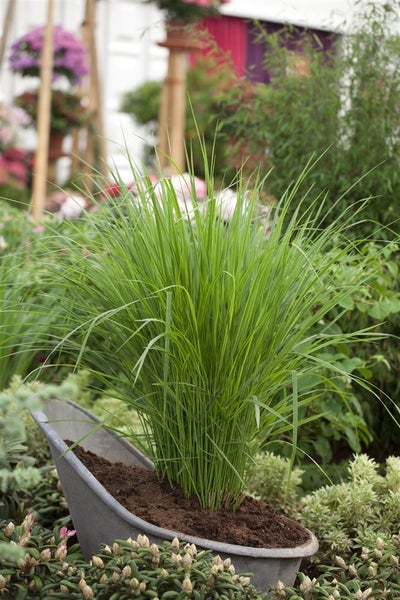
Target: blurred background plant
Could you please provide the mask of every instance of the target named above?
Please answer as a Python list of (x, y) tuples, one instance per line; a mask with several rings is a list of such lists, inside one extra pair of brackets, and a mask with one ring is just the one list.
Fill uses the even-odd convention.
[(0, 102), (0, 196), (14, 202), (18, 206), (22, 208), (26, 206), (30, 196), (29, 190), (32, 167), (32, 153), (23, 148), (21, 144), (21, 128), (26, 126), (29, 121), (29, 116), (22, 108), (4, 102)]
[[(79, 39), (72, 33), (65, 29), (60, 25), (54, 25), (54, 36), (53, 77), (53, 81), (65, 77), (71, 85), (79, 84), (83, 76), (88, 73), (87, 61), (85, 48)], [(33, 29), (20, 37), (11, 45), (11, 49), (9, 57), (9, 64), (11, 71), (25, 77), (39, 77), (40, 73), (41, 55), (43, 47), (45, 30), (44, 25)]]
[[(259, 123), (259, 112), (264, 103), (265, 97), (269, 89), (265, 86), (252, 84), (246, 77), (238, 78), (232, 63), (216, 45), (210, 43), (207, 56), (197, 58), (194, 65), (188, 70), (187, 79), (188, 107), (186, 113), (185, 141), (191, 166), (198, 177), (205, 177), (203, 150), (203, 145), (206, 149), (208, 160), (215, 156), (214, 175), (217, 181), (228, 184), (233, 181), (239, 168), (249, 176), (254, 170), (260, 155), (265, 153), (266, 135), (253, 122)], [(147, 126), (147, 131), (152, 141), (147, 147), (145, 158), (147, 164), (151, 166), (154, 161), (154, 146), (157, 142), (157, 132), (162, 82), (148, 81), (137, 88), (124, 94), (121, 100), (120, 110), (130, 115), (136, 123)]]
[(207, 16), (210, 16), (218, 14), (220, 7), (230, 1), (228, 0), (146, 0), (147, 3), (152, 3), (156, 4), (158, 8), (165, 12), (166, 20), (170, 22), (173, 21), (180, 23), (186, 23), (198, 20)]
[[(87, 121), (88, 114), (81, 97), (76, 93), (69, 91), (58, 89), (53, 89), (51, 97), (50, 128), (50, 132), (60, 132), (66, 134), (74, 127), (80, 127)], [(36, 126), (37, 118), (38, 101), (39, 89), (24, 92), (15, 98), (15, 104), (23, 109), (30, 119), (25, 125), (32, 125)]]

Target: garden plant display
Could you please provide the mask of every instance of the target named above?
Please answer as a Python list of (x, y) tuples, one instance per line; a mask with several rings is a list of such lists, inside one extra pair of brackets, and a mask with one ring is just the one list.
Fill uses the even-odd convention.
[[(60, 25), (55, 25), (54, 31), (53, 82), (61, 77), (66, 77), (70, 84), (74, 85), (80, 83), (84, 75), (88, 74), (88, 69), (86, 59), (86, 53), (83, 45), (74, 34), (66, 30)], [(39, 77), (40, 69), (41, 54), (43, 46), (45, 28), (41, 26), (30, 31), (19, 38), (12, 44), (9, 59), (9, 64), (12, 72), (17, 73), (25, 77)]]
[[(130, 598), (134, 589), (161, 597), (187, 597), (190, 583), (192, 596), (203, 598), (253, 598), (257, 600), (316, 600), (341, 598), (345, 600), (370, 600), (374, 598), (398, 599), (400, 591), (398, 520), (395, 515), (400, 475), (398, 459), (389, 461), (385, 477), (378, 474), (377, 464), (362, 455), (348, 467), (350, 476), (342, 485), (327, 485), (303, 499), (303, 515), (315, 529), (321, 542), (321, 549), (312, 565), (300, 573), (296, 585), (289, 587), (279, 584), (268, 594), (255, 591), (247, 574), (236, 572), (233, 562), (213, 560), (209, 552), (202, 552), (177, 541), (159, 546), (150, 544), (143, 536), (137, 540), (117, 540), (108, 546), (103, 546), (90, 561), (85, 561), (75, 538), (73, 528), (56, 474), (42, 448), (44, 440), (34, 435), (35, 429), (23, 407), (31, 397), (31, 391), (16, 382), (2, 394), (0, 424), (16, 432), (15, 441), (26, 445), (18, 457), (29, 465), (34, 457), (39, 460), (39, 470), (14, 480), (15, 503), (8, 503), (0, 518), (0, 597), (47, 599), (51, 593), (52, 597), (89, 598), (108, 600), (115, 594), (115, 599)], [(84, 398), (88, 394), (84, 377), (71, 376), (61, 387), (33, 383), (38, 399), (50, 396)], [(278, 497), (285, 496), (285, 475), (290, 463), (269, 455), (265, 462), (265, 476), (272, 475)], [(295, 514), (300, 504), (291, 493), (291, 500), (286, 507), (288, 513)], [(294, 486), (301, 490), (301, 474), (296, 474)], [(363, 505), (369, 520), (366, 528), (363, 524)], [(330, 537), (328, 522), (335, 526), (335, 535)], [(358, 511), (349, 513), (349, 503), (355, 503)], [(343, 517), (346, 522), (342, 530), (340, 523)]]
[[(55, 132), (68, 133), (74, 127), (80, 127), (87, 121), (88, 115), (81, 98), (78, 94), (70, 91), (58, 89), (53, 89), (51, 97), (50, 126), (51, 132)], [(28, 122), (24, 125), (35, 125), (37, 121), (38, 99), (39, 89), (24, 92), (15, 98), (15, 102), (17, 106), (24, 110), (28, 117)]]
[(158, 8), (165, 12), (167, 21), (176, 21), (185, 23), (197, 20), (207, 16), (218, 14), (220, 7), (230, 1), (228, 0), (147, 0), (147, 2), (156, 4)]
[[(295, 187), (273, 211), (269, 238), (257, 223), (258, 191), (239, 190), (237, 206), (228, 224), (219, 217), (210, 174), (206, 180), (211, 199), (197, 207), (192, 183), (193, 208), (181, 210), (173, 187), (165, 179), (161, 201), (150, 181), (137, 180), (138, 196), (122, 205), (110, 199), (106, 212), (99, 211), (92, 222), (93, 232), (84, 245), (61, 236), (59, 242), (64, 258), (62, 264), (55, 264), (51, 279), (59, 283), (55, 288), (61, 324), (67, 322), (70, 329), (59, 330), (65, 338), (62, 348), (75, 354), (76, 366), (88, 366), (113, 393), (137, 411), (143, 426), (144, 438), (159, 476), (171, 484), (179, 483), (185, 496), (195, 495), (202, 507), (235, 509), (243, 501), (245, 471), (253, 455), (275, 432), (292, 432), (293, 454), (302, 409), (329, 387), (346, 401), (346, 392), (338, 385), (346, 366), (324, 360), (324, 354), (330, 347), (369, 342), (377, 337), (373, 332), (342, 332), (335, 327), (335, 320), (324, 318), (335, 309), (339, 318), (349, 298), (374, 275), (372, 263), (345, 240), (350, 221), (319, 230), (319, 198), (312, 210), (302, 214), (299, 200), (296, 215), (284, 229), (288, 207), (297, 195)], [(340, 276), (350, 259), (357, 266), (344, 286), (340, 284)]]

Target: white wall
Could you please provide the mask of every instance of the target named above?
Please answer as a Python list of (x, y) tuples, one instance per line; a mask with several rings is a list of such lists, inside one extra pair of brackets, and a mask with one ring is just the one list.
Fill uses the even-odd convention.
[(286, 22), (298, 25), (307, 26), (315, 28), (333, 30), (339, 30), (343, 29), (344, 23), (353, 13), (355, 6), (355, 0), (230, 0), (230, 2), (223, 7), (222, 11), (226, 14), (234, 16), (248, 17), (282, 23)]

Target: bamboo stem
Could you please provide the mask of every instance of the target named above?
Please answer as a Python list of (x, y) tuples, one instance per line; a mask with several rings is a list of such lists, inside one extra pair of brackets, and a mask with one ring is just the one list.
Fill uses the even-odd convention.
[(47, 189), (48, 163), (48, 156), (49, 142), (52, 84), (53, 56), (54, 34), (53, 13), (54, 15), (54, 4), (53, 0), (48, 0), (47, 18), (47, 22), (44, 35), (44, 42), (41, 56), (40, 79), (40, 86), (38, 102), (38, 113), (37, 126), (38, 142), (35, 157), (33, 180), (32, 209), (32, 215), (35, 220), (39, 220), (42, 216), (44, 207)]
[(3, 29), (0, 44), (0, 69), (2, 66), (6, 46), (10, 29), (12, 23), (15, 5), (15, 0), (9, 0), (8, 3), (6, 12), (4, 20)]

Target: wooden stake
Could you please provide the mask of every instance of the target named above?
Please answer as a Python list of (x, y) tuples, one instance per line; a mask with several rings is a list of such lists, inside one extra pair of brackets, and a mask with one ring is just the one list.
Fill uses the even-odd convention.
[(186, 82), (189, 53), (203, 48), (203, 43), (197, 40), (192, 29), (185, 24), (177, 23), (168, 23), (166, 40), (158, 44), (169, 50), (167, 75), (163, 83), (159, 115), (159, 141), (157, 157), (160, 167), (166, 174), (183, 172), (185, 168), (185, 132), (186, 110)]
[(10, 29), (12, 23), (14, 10), (15, 6), (15, 0), (9, 0), (8, 3), (4, 21), (2, 35), (0, 43), (0, 69), (2, 66), (6, 46)]
[[(108, 168), (106, 160), (106, 148), (104, 128), (102, 94), (99, 71), (95, 31), (96, 27), (96, 0), (86, 0), (84, 19), (82, 25), (82, 41), (88, 53), (90, 71), (81, 88), (82, 96), (88, 99), (89, 122), (81, 130), (74, 133), (73, 158), (71, 168), (72, 173), (84, 172), (86, 176), (85, 186), (89, 185), (90, 171), (95, 167), (104, 176), (108, 176)], [(85, 145), (82, 159), (79, 159), (79, 150), (80, 133), (82, 133)]]
[(41, 56), (40, 83), (38, 106), (37, 132), (38, 138), (37, 150), (35, 156), (33, 179), (32, 215), (35, 220), (42, 218), (47, 189), (48, 158), (50, 123), (52, 84), (53, 56), (54, 34), (54, 26), (53, 22), (54, 6), (53, 0), (48, 0), (47, 22), (44, 34), (44, 42)]
[(185, 158), (184, 147), (185, 125), (186, 103), (186, 85), (187, 51), (185, 47), (179, 47), (169, 46), (168, 68), (167, 74), (163, 84), (161, 99), (159, 119), (159, 149), (158, 158), (160, 166), (163, 171), (171, 170), (171, 172), (183, 172), (185, 168)]

